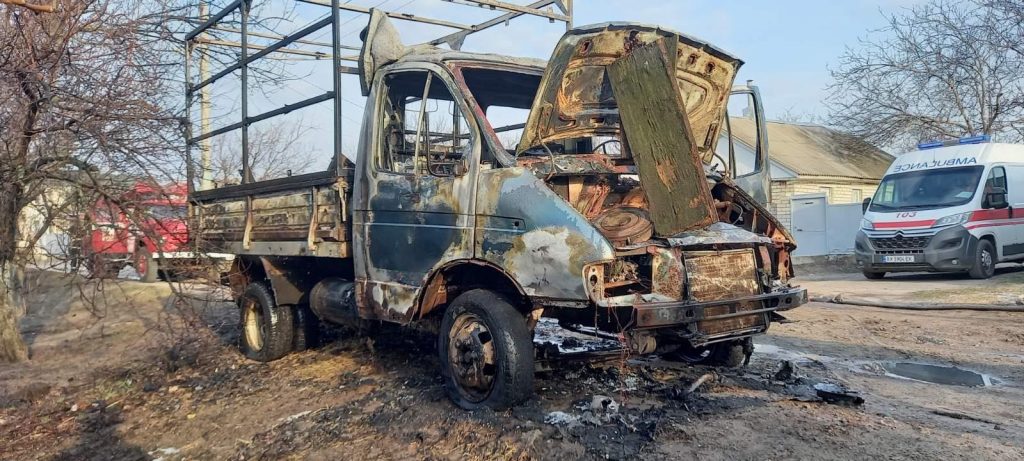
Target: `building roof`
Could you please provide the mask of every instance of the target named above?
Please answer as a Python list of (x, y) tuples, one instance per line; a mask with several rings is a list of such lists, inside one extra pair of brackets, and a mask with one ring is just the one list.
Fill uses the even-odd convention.
[[(818, 125), (767, 122), (770, 160), (799, 175), (820, 176), (880, 180), (895, 157), (856, 137)], [(750, 118), (740, 117), (730, 117), (730, 125), (735, 137), (752, 147), (755, 142), (755, 124)]]

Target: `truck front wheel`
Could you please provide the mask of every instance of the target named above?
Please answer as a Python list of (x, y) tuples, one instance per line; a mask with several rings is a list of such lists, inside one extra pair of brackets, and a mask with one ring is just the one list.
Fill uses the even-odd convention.
[(262, 362), (268, 362), (281, 358), (293, 349), (294, 321), (292, 306), (278, 306), (268, 287), (264, 283), (254, 282), (247, 286), (240, 299), (240, 321), (241, 327), (240, 350), (248, 358)]
[(534, 356), (532, 337), (524, 315), (518, 311), (503, 297), (490, 291), (477, 289), (462, 294), (455, 299), (445, 312), (439, 336), (439, 356), (445, 388), (450, 398), (459, 406), (468, 410), (483, 408), (504, 409), (526, 401), (533, 394)]
[(731, 368), (738, 368), (745, 365), (748, 358), (753, 352), (753, 346), (752, 339), (748, 337), (740, 340), (718, 343), (702, 347), (695, 347), (685, 344), (678, 349), (670, 353), (667, 358), (688, 363)]

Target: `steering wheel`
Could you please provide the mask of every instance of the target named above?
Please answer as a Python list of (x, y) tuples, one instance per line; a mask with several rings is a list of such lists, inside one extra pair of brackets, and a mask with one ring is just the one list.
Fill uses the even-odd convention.
[(605, 155), (608, 155), (606, 146), (611, 143), (616, 143), (621, 144), (621, 140), (612, 138), (614, 139), (609, 139), (600, 143), (596, 146), (593, 147), (593, 151), (597, 151), (599, 148), (603, 150)]

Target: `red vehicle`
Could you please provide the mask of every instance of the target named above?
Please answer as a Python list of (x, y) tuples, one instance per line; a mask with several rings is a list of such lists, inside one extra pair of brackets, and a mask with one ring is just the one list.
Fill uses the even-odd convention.
[[(191, 249), (187, 222), (187, 187), (183, 184), (175, 184), (162, 187), (143, 182), (138, 182), (128, 190), (113, 200), (99, 199), (85, 217), (89, 225), (82, 247), (83, 255), (92, 276), (99, 277), (115, 276), (127, 266), (133, 267), (143, 282), (156, 282), (167, 270), (196, 265), (200, 257)], [(205, 258), (224, 259), (225, 255), (203, 255)]]

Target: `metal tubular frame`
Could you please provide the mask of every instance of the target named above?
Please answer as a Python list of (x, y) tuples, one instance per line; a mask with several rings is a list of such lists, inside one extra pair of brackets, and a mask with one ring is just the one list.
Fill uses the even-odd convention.
[[(341, 61), (357, 61), (357, 57), (340, 55), (342, 50), (352, 50), (356, 47), (341, 44), (340, 12), (344, 10), (369, 15), (372, 8), (342, 3), (338, 0), (294, 0), (300, 2), (330, 7), (332, 12), (328, 17), (308, 25), (289, 36), (248, 31), (249, 16), (252, 0), (234, 0), (221, 10), (211, 16), (185, 35), (185, 64), (186, 170), (189, 193), (194, 193), (195, 170), (191, 153), (192, 146), (206, 139), (240, 129), (242, 140), (242, 184), (254, 183), (249, 163), (248, 128), (251, 124), (329, 100), (333, 100), (333, 164), (337, 166), (336, 174), (340, 174), (344, 164), (342, 157), (342, 121), (341, 74), (358, 74), (358, 68), (342, 65)], [(248, 65), (272, 53), (296, 54), (327, 58), (326, 54), (285, 48), (292, 43), (331, 47), (332, 91), (253, 116), (249, 116), (248, 99)], [(543, 17), (552, 22), (565, 21), (567, 29), (572, 27), (572, 0), (539, 0), (524, 6), (497, 0), (446, 0), (450, 3), (506, 12), (501, 15), (483, 23), (472, 25), (396, 12), (384, 12), (387, 16), (401, 20), (448, 27), (458, 31), (428, 42), (432, 44), (447, 44), (453, 49), (459, 49), (467, 36), (524, 15)], [(195, 94), (205, 87), (240, 70), (241, 98), (241, 121), (194, 136), (191, 123), (191, 108)], [(239, 60), (199, 83), (192, 83), (191, 60), (197, 43), (215, 46), (228, 46), (241, 48)], [(207, 39), (201, 35), (208, 30), (224, 31), (241, 34), (239, 42)], [(331, 26), (331, 44), (302, 39), (328, 26)], [(236, 11), (240, 12), (241, 24), (239, 29), (225, 27), (217, 24)], [(266, 46), (249, 45), (249, 35), (277, 40)], [(562, 14), (540, 9), (554, 4)], [(250, 49), (258, 52), (249, 55)]]

